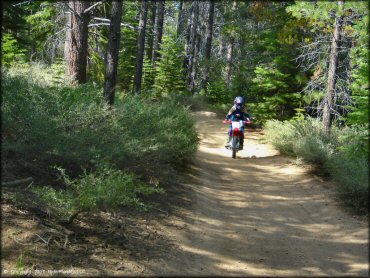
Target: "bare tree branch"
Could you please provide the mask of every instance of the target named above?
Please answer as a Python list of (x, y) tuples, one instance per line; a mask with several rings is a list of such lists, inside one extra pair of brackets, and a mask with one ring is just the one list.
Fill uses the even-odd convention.
[(106, 1), (100, 1), (96, 3), (88, 8), (84, 10), (84, 13), (87, 13), (98, 5), (102, 4)]

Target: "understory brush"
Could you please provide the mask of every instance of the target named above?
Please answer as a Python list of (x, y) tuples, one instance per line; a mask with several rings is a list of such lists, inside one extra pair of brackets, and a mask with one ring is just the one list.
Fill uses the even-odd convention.
[(275, 120), (267, 121), (264, 130), (265, 134), (264, 139), (271, 144), (283, 154), (294, 155), (299, 159), (314, 164), (319, 165), (324, 173), (329, 174), (338, 184), (337, 191), (342, 200), (360, 213), (367, 213), (369, 204), (368, 199), (369, 186), (368, 139), (368, 135), (366, 126), (339, 127), (333, 126), (330, 135), (325, 134), (322, 123), (318, 119), (310, 118), (306, 119), (298, 119), (282, 122)]
[[(95, 208), (106, 202), (112, 207), (119, 205), (141, 206), (141, 202), (136, 198), (146, 192), (152, 194), (160, 191), (151, 189), (151, 184), (144, 188), (139, 180), (146, 180), (145, 173), (158, 173), (164, 167), (172, 167), (191, 158), (197, 149), (198, 139), (193, 120), (186, 106), (172, 99), (167, 99), (160, 102), (149, 102), (139, 96), (123, 96), (112, 108), (103, 101), (101, 88), (91, 83), (72, 88), (63, 83), (54, 84), (53, 78), (35, 79), (31, 69), (22, 69), (2, 70), (2, 168), (9, 178), (21, 178), (24, 173), (14, 172), (17, 167), (12, 168), (17, 160), (33, 165), (34, 174), (47, 166), (56, 176), (55, 166), (64, 169), (74, 181), (69, 184), (64, 180), (67, 190), (58, 191), (47, 186), (36, 190), (40, 196), (51, 204), (59, 204), (58, 214), (64, 215), (62, 211), (77, 211), (84, 203), (84, 198), (89, 198), (87, 207)], [(110, 167), (100, 168), (100, 163), (104, 163)], [(44, 71), (38, 67), (37, 71)]]
[(70, 223), (81, 213), (95, 211), (99, 209), (115, 209), (126, 206), (147, 210), (151, 206), (145, 202), (145, 198), (152, 194), (165, 192), (158, 185), (150, 186), (140, 181), (135, 174), (105, 166), (105, 167), (100, 166), (96, 171), (89, 173), (85, 171), (78, 179), (72, 179), (66, 174), (64, 169), (59, 169), (61, 177), (67, 186), (66, 190), (57, 190), (51, 187), (35, 187), (31, 190), (38, 195), (44, 207), (56, 217), (62, 223)]

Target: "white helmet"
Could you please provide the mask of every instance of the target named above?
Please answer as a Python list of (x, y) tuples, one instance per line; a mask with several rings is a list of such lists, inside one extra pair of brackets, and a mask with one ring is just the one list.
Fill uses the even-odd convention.
[(244, 98), (240, 96), (237, 96), (234, 100), (234, 104), (238, 106), (242, 106), (244, 103)]

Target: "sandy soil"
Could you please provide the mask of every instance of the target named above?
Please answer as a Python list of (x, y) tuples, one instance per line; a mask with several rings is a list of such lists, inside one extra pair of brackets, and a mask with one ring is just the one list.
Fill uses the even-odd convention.
[[(247, 131), (244, 150), (237, 154), (237, 159), (231, 159), (231, 152), (223, 147), (228, 129), (213, 112), (194, 112), (201, 138), (200, 148), (190, 170), (173, 179), (175, 185), (167, 195), (168, 203), (160, 210), (143, 215), (126, 212), (112, 214), (105, 212), (83, 218), (77, 222), (71, 235), (58, 234), (43, 225), (29, 213), (18, 210), (7, 204), (3, 205), (2, 236), (2, 274), (13, 274), (17, 271), (39, 275), (62, 275), (66, 276), (95, 275), (127, 275), (140, 276), (177, 275), (264, 276), (368, 276), (369, 267), (368, 222), (346, 211), (335, 198), (333, 191), (334, 184), (310, 173), (308, 168), (295, 166), (292, 159), (280, 155), (268, 145), (262, 143), (260, 132)], [(49, 243), (43, 242), (40, 237)]]

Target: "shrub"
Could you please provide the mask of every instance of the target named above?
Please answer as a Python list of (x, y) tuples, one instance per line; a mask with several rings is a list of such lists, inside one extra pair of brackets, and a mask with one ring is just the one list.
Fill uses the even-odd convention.
[(322, 124), (316, 119), (309, 118), (305, 119), (296, 119), (294, 120), (281, 122), (276, 120), (267, 121), (265, 127), (265, 139), (269, 142), (282, 153), (290, 155), (294, 154), (306, 160), (304, 161), (322, 164), (332, 155), (337, 146), (336, 131), (334, 128), (332, 135), (329, 136), (324, 133)]
[(363, 156), (358, 158), (349, 158), (345, 153), (341, 152), (328, 159), (325, 164), (325, 168), (338, 183), (338, 191), (339, 195), (344, 202), (360, 213), (367, 213), (369, 206), (369, 173), (368, 175), (369, 167), (367, 158)]
[[(144, 206), (144, 200), (140, 197), (161, 191), (157, 188), (148, 187), (132, 174), (118, 169), (133, 169), (137, 172), (157, 172), (165, 166), (171, 167), (191, 157), (197, 149), (198, 138), (193, 119), (181, 99), (174, 97), (165, 98), (159, 102), (149, 101), (142, 96), (122, 96), (112, 108), (103, 101), (101, 88), (91, 84), (87, 84), (73, 88), (61, 84), (51, 86), (55, 80), (45, 75), (45, 79), (34, 79), (35, 75), (27, 74), (27, 68), (4, 70), (2, 86), (3, 96), (2, 108), (3, 114), (2, 152), (7, 158), (16, 156), (22, 158), (17, 163), (32, 163), (32, 175), (35, 175), (54, 165), (58, 165), (66, 170), (74, 178), (81, 174), (82, 169), (88, 169), (79, 178), (72, 181), (66, 178), (67, 190), (60, 191), (49, 187), (42, 187), (35, 190), (51, 211), (55, 210), (55, 215), (62, 219), (73, 219), (73, 215), (81, 210), (94, 210), (106, 205), (112, 208), (123, 205)], [(6, 163), (2, 160), (2, 167), (6, 164), (18, 169), (16, 163)], [(99, 166), (103, 161), (111, 166), (103, 168)], [(30, 168), (25, 166), (20, 168)]]
[(292, 124), (295, 132), (295, 136), (296, 140), (293, 141), (293, 151), (297, 156), (302, 157), (305, 161), (320, 164), (322, 165), (334, 152), (336, 148), (337, 143), (336, 142), (335, 129), (334, 127), (331, 135), (325, 134), (323, 126), (321, 122), (317, 119), (308, 117), (310, 118), (304, 119), (297, 119), (290, 121)]
[(269, 142), (282, 153), (290, 155), (295, 155), (300, 159), (309, 162), (321, 165), (326, 173), (329, 173), (334, 180), (338, 181), (338, 193), (345, 203), (355, 208), (357, 212), (363, 213), (367, 211), (368, 207), (369, 176), (368, 173), (369, 168), (368, 161), (368, 132), (365, 126), (343, 127), (345, 128), (332, 127), (331, 134), (327, 135), (324, 133), (322, 124), (319, 120), (311, 118), (280, 122), (275, 120), (267, 122), (265, 126), (265, 134), (264, 139)]
[[(193, 120), (184, 106), (179, 106), (177, 101), (171, 98), (158, 102), (149, 102), (138, 96), (127, 96), (118, 101), (114, 107), (110, 108), (103, 102), (101, 89), (91, 84), (86, 84), (76, 88), (62, 87), (51, 88), (43, 84), (42, 86), (15, 74), (4, 73), (2, 86), (3, 92), (3, 152), (10, 150), (53, 163), (54, 157), (59, 157), (58, 162), (63, 161), (62, 166), (67, 167), (71, 164), (78, 164), (85, 167), (97, 160), (102, 159), (123, 166), (129, 166), (139, 161), (154, 162), (161, 164), (167, 164), (176, 163), (188, 158), (196, 151), (198, 139)], [(157, 168), (159, 164), (146, 163)]]
[(59, 169), (61, 172), (61, 176), (64, 180), (67, 186), (67, 190), (58, 190), (48, 187), (35, 187), (33, 190), (40, 198), (44, 204), (55, 217), (63, 222), (72, 222), (75, 217), (81, 212), (88, 212), (95, 211), (100, 208), (111, 209), (116, 209), (123, 206), (128, 206), (146, 210), (149, 206), (143, 202), (143, 198), (156, 193), (163, 193), (163, 189), (156, 186), (150, 186), (139, 181), (135, 175), (106, 166), (100, 166), (95, 172), (89, 173), (85, 172), (77, 179), (72, 179), (66, 175), (64, 169)]
[(21, 49), (17, 40), (12, 34), (8, 33), (4, 33), (2, 37), (2, 42), (1, 47), (2, 57), (1, 61), (3, 66), (9, 66), (14, 64), (25, 63), (26, 61), (26, 54), (27, 50), (25, 49)]
[(322, 164), (332, 155), (334, 151), (334, 146), (330, 143), (326, 143), (320, 137), (313, 135), (307, 135), (301, 138), (300, 138), (295, 142), (293, 144), (293, 151), (298, 157), (302, 157), (305, 161), (313, 163)]
[(271, 120), (266, 122), (264, 130), (264, 140), (270, 143), (278, 150), (282, 153), (290, 155), (294, 154), (292, 141), (293, 143), (296, 139), (296, 135), (294, 127), (291, 123), (287, 122), (282, 122), (275, 120)]

